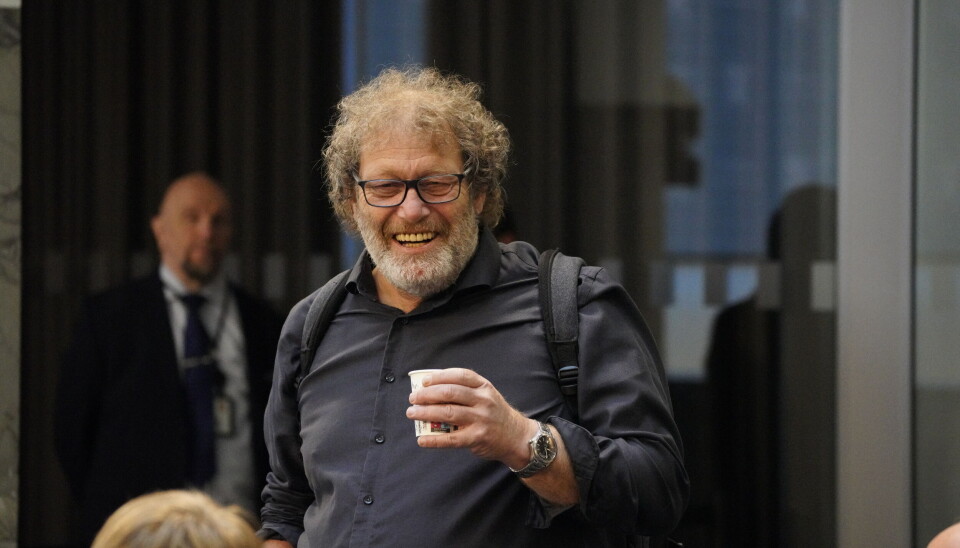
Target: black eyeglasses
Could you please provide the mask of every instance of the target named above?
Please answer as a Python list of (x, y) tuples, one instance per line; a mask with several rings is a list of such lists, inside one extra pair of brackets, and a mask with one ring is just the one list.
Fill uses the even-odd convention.
[(460, 196), (461, 183), (470, 170), (466, 169), (463, 173), (433, 175), (411, 180), (383, 179), (360, 180), (356, 172), (350, 173), (361, 188), (367, 203), (375, 207), (396, 207), (403, 203), (410, 188), (414, 188), (421, 201), (431, 204), (441, 204), (456, 200)]

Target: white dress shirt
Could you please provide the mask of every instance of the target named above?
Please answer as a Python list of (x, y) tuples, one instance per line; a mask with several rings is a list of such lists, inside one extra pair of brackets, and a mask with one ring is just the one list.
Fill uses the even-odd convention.
[[(198, 292), (208, 299), (200, 311), (201, 320), (212, 341), (214, 358), (225, 379), (224, 394), (233, 404), (233, 431), (231, 436), (219, 435), (216, 440), (217, 464), (217, 473), (202, 489), (223, 504), (238, 504), (256, 515), (252, 503), (255, 498), (254, 469), (252, 445), (252, 427), (249, 416), (249, 388), (246, 373), (247, 368), (245, 346), (239, 311), (236, 302), (224, 276), (220, 275)], [(183, 370), (183, 340), (187, 317), (187, 308), (178, 297), (187, 293), (182, 283), (166, 266), (160, 266), (160, 277), (163, 283), (177, 355)]]

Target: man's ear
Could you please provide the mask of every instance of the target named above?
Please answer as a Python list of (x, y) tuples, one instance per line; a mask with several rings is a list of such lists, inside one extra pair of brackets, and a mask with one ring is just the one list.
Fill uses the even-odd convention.
[(162, 250), (163, 232), (163, 221), (159, 214), (154, 216), (151, 220), (151, 229), (154, 236), (155, 240), (158, 250)]
[(473, 203), (476, 215), (480, 215), (483, 210), (485, 204), (486, 194), (481, 194), (473, 198)]

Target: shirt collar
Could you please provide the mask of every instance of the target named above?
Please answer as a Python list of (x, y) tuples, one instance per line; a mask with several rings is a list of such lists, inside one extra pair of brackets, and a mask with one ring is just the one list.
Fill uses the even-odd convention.
[(480, 230), (478, 246), (475, 254), (456, 282), (454, 292), (481, 287), (488, 288), (494, 286), (499, 276), (501, 257), (500, 245), (490, 230), (485, 227)]

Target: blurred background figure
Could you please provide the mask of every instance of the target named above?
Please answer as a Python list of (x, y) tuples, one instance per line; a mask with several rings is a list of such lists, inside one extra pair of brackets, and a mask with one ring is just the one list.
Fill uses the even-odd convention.
[(252, 516), (238, 506), (222, 506), (201, 491), (169, 490), (140, 496), (126, 503), (111, 515), (97, 535), (93, 543), (93, 548), (255, 548), (261, 545), (253, 529)]
[(226, 280), (221, 268), (233, 231), (230, 201), (221, 185), (206, 173), (196, 172), (181, 176), (168, 187), (151, 225), (162, 263), (152, 273), (88, 298), (75, 329), (75, 336), (62, 362), (55, 420), (56, 450), (81, 513), (77, 541), (87, 546), (106, 518), (128, 499), (151, 491), (192, 487), (204, 490), (222, 503), (237, 504), (255, 513), (267, 466), (262, 421), (281, 321), (271, 308)]
[[(714, 322), (707, 362), (712, 401), (712, 436), (719, 523), (715, 534), (719, 546), (775, 547), (783, 545), (784, 511), (781, 501), (787, 468), (802, 466), (808, 482), (814, 486), (830, 473), (829, 458), (823, 453), (831, 451), (835, 433), (830, 419), (835, 412), (833, 379), (836, 375), (834, 345), (816, 345), (815, 341), (834, 341), (836, 316), (832, 311), (817, 309), (811, 287), (818, 286), (811, 278), (817, 264), (836, 260), (835, 241), (814, 236), (817, 227), (826, 227), (831, 235), (835, 229), (836, 197), (834, 188), (811, 182), (790, 192), (769, 221), (766, 253), (771, 264), (783, 265), (775, 283), (763, 283), (764, 288), (720, 311)], [(818, 398), (816, 406), (809, 405), (811, 393)]]

